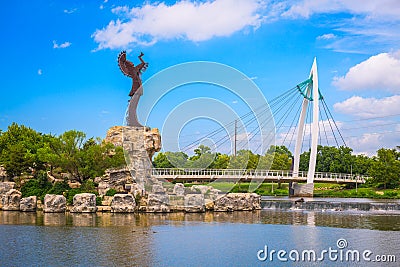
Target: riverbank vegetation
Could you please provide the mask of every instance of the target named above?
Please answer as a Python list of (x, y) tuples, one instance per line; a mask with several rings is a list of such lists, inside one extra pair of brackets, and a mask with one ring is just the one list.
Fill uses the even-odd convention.
[[(5, 170), (6, 175), (5, 179), (16, 182), (17, 187), (21, 189), (23, 197), (35, 195), (42, 199), (45, 194), (61, 194), (64, 192), (69, 202), (72, 202), (72, 198), (76, 193), (87, 192), (95, 192), (94, 178), (103, 175), (106, 169), (121, 167), (125, 165), (125, 161), (123, 151), (121, 147), (116, 147), (112, 144), (103, 142), (100, 138), (87, 138), (86, 134), (80, 131), (72, 130), (63, 133), (59, 135), (45, 134), (40, 133), (28, 127), (14, 123), (8, 127), (7, 131), (0, 132), (0, 164)], [(78, 188), (71, 188), (68, 181), (77, 181)], [(53, 183), (49, 181), (48, 177), (52, 177)]]

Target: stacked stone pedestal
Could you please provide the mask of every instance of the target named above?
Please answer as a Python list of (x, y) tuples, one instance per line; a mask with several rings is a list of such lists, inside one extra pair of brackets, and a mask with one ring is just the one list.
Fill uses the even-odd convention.
[(131, 127), (125, 126), (122, 131), (122, 137), (123, 141), (122, 145), (126, 153), (128, 167), (137, 185), (135, 188), (136, 193), (152, 192), (153, 186), (158, 185), (162, 187), (161, 183), (151, 177), (152, 164), (151, 159), (155, 152), (159, 151), (161, 147), (161, 138), (158, 129), (151, 129), (148, 127)]

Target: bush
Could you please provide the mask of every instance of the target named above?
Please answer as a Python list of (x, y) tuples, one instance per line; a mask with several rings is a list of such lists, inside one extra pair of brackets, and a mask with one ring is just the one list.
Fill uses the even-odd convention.
[(63, 193), (71, 189), (66, 181), (62, 181), (64, 182), (56, 182), (53, 186), (48, 192), (48, 194), (64, 195), (63, 194)]
[[(65, 191), (65, 196), (67, 200), (67, 203), (71, 205), (73, 204), (73, 198), (76, 194), (85, 193), (92, 193), (96, 195), (96, 196), (99, 194), (98, 193), (92, 180), (89, 179), (82, 183), (82, 185), (78, 188), (70, 189)], [(96, 205), (99, 205), (98, 202), (98, 196), (96, 199)], [(100, 199), (100, 204), (101, 206), (101, 197)]]
[(98, 195), (98, 193), (95, 186), (94, 182), (90, 179), (82, 183), (82, 185), (80, 187), (82, 193), (93, 193), (97, 195)]
[(65, 196), (68, 204), (71, 205), (73, 204), (73, 199), (76, 194), (78, 194), (82, 193), (81, 189), (79, 188), (73, 188), (75, 189), (71, 189), (65, 192)]
[(114, 189), (113, 188), (109, 189), (106, 193), (105, 196), (113, 196), (118, 192)]
[(397, 192), (395, 191), (385, 191), (384, 194), (384, 196), (389, 198), (393, 198), (397, 197)]
[(52, 184), (47, 180), (47, 176), (45, 172), (39, 172), (36, 176), (36, 178), (30, 180), (24, 184), (21, 188), (22, 197), (36, 196), (43, 201), (45, 194), (52, 188)]
[(97, 196), (96, 199), (96, 206), (101, 206), (102, 204), (102, 197)]

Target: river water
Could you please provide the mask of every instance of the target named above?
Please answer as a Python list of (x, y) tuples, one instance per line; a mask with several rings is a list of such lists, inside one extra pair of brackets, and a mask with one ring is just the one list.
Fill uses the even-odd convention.
[[(252, 212), (213, 213), (193, 214), (176, 213), (166, 214), (113, 214), (109, 213), (85, 214), (53, 214), (12, 212), (0, 211), (0, 266), (400, 266), (400, 214), (395, 214), (356, 212), (280, 211), (272, 210), (263, 210)], [(373, 262), (377, 255), (379, 260), (393, 261), (391, 263)], [(283, 251), (280, 258), (272, 250)], [(354, 251), (354, 258), (347, 252)], [(317, 255), (313, 259), (311, 249)], [(356, 253), (361, 257), (357, 261)], [(362, 257), (366, 250), (368, 255)]]

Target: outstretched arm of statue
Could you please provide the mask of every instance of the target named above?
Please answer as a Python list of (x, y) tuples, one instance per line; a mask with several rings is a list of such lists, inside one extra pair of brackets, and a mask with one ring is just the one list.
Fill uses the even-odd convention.
[(137, 57), (140, 59), (141, 63), (136, 66), (137, 71), (140, 73), (144, 72), (148, 66), (148, 62), (147, 64), (142, 58), (144, 55), (142, 51), (141, 54)]
[(144, 60), (141, 58), (145, 55), (144, 54), (142, 51), (141, 54), (137, 57), (140, 59), (141, 63), (145, 64)]

